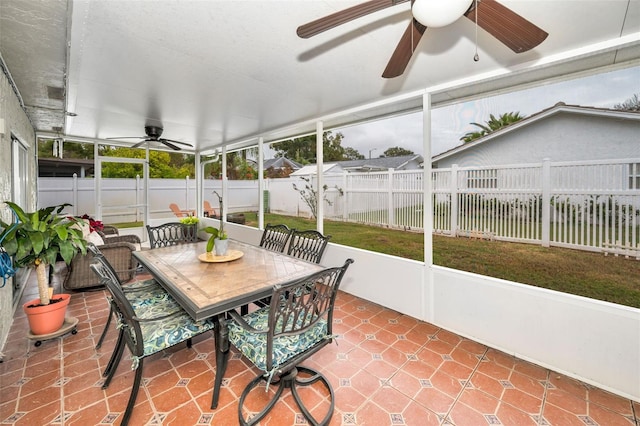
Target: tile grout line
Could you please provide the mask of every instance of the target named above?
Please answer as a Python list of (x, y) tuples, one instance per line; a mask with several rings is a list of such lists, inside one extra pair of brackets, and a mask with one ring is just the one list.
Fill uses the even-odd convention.
[[(471, 389), (470, 385), (472, 377), (473, 377), (479, 368), (483, 360), (489, 351), (489, 347), (485, 347), (485, 349), (482, 355), (466, 381), (465, 384), (456, 397), (453, 403), (447, 413), (445, 417), (441, 423), (441, 425), (448, 420), (451, 413), (458, 402), (463, 393), (467, 388)], [(453, 424), (453, 422), (451, 419), (450, 423)]]
[(543, 415), (546, 403), (547, 395), (549, 388), (551, 376), (552, 373), (550, 369), (547, 369), (547, 374), (545, 383), (544, 388), (542, 401), (537, 421), (538, 426), (543, 426), (547, 423), (543, 419)]

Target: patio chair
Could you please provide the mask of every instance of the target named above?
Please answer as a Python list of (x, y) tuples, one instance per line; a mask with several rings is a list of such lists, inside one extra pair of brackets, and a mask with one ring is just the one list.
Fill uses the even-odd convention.
[[(232, 318), (228, 322), (229, 340), (244, 356), (263, 372), (253, 379), (244, 389), (239, 400), (238, 411), (240, 425), (253, 425), (261, 421), (275, 405), (285, 388), (289, 388), (296, 403), (309, 423), (315, 425), (327, 425), (334, 410), (334, 394), (331, 384), (319, 371), (299, 365), (333, 340), (332, 330), (333, 310), (339, 285), (352, 259), (348, 259), (342, 267), (329, 268), (301, 279), (274, 288), (271, 299), (278, 302), (242, 316), (233, 310), (228, 313)], [(272, 384), (278, 387), (272, 398), (261, 411), (249, 419), (245, 419), (244, 403), (252, 390), (262, 381), (266, 382), (267, 389)], [(298, 387), (314, 385), (318, 381), (325, 388), (319, 391), (323, 395), (328, 395), (329, 403), (328, 412), (320, 422), (314, 418), (309, 409), (317, 410), (317, 395), (313, 392), (298, 391)], [(310, 406), (306, 407), (302, 398), (313, 394)], [(256, 403), (256, 399), (252, 399), (252, 409)]]
[(193, 242), (197, 241), (197, 226), (188, 225), (178, 222), (170, 222), (154, 227), (147, 225), (146, 228), (148, 233), (150, 245), (151, 248), (163, 247), (185, 243)]
[(153, 316), (141, 318), (136, 312), (120, 286), (116, 277), (108, 267), (97, 258), (91, 264), (92, 270), (97, 274), (110, 293), (110, 302), (116, 314), (118, 321), (119, 336), (112, 357), (113, 364), (102, 387), (107, 388), (113, 376), (126, 345), (131, 353), (132, 367), (135, 371), (134, 381), (128, 403), (126, 407), (121, 425), (127, 425), (130, 419), (141, 383), (144, 358), (159, 352), (183, 342), (187, 342), (187, 347), (191, 348), (191, 339), (214, 328), (214, 319), (195, 321), (183, 309), (167, 314), (160, 311)]
[(290, 237), (292, 231), (286, 224), (276, 224), (278, 225), (267, 224), (263, 232), (259, 246), (272, 251), (280, 252), (284, 252), (287, 243)]
[(314, 263), (319, 263), (326, 247), (331, 236), (325, 236), (319, 232), (314, 230), (310, 230), (302, 231), (292, 230), (287, 254)]
[[(135, 274), (135, 267), (136, 263), (132, 255), (133, 251), (137, 250), (140, 244), (140, 239), (135, 235), (122, 235), (114, 234), (106, 235), (98, 231), (100, 240), (96, 245), (109, 262), (117, 272), (118, 278), (122, 281), (127, 281), (132, 279)], [(88, 251), (86, 255), (79, 254), (74, 257), (67, 268), (67, 274), (63, 281), (63, 287), (67, 290), (80, 290), (99, 287), (101, 284), (89, 267), (94, 255)]]
[[(112, 275), (118, 278), (118, 282), (127, 298), (131, 303), (136, 313), (140, 317), (144, 317), (148, 316), (147, 312), (156, 312), (161, 311), (167, 313), (176, 311), (181, 309), (178, 303), (153, 279), (140, 280), (134, 279), (127, 282), (120, 281), (114, 268), (94, 244), (88, 244), (87, 248), (93, 255), (95, 260), (99, 261), (110, 271)], [(100, 349), (110, 325), (112, 317), (115, 313), (111, 304), (109, 315), (99, 339), (95, 347), (96, 350)], [(110, 363), (105, 370), (105, 376), (109, 371)]]
[(176, 217), (182, 217), (195, 216), (196, 213), (195, 210), (184, 210), (180, 209), (178, 205), (174, 203), (169, 203), (169, 207)]
[(220, 217), (215, 208), (212, 207), (209, 201), (205, 200), (203, 203), (203, 211), (205, 216), (207, 217), (214, 218), (218, 218)]

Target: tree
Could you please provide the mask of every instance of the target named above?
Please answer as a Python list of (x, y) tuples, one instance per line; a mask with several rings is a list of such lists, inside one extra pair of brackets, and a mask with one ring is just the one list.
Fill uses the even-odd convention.
[(469, 132), (460, 138), (461, 141), (467, 143), (492, 133), (514, 123), (526, 118), (526, 116), (521, 116), (519, 112), (511, 112), (507, 113), (504, 113), (497, 117), (490, 113), (490, 119), (483, 124), (472, 122), (471, 124), (480, 128), (480, 131)]
[(634, 94), (632, 97), (626, 100), (622, 103), (616, 104), (614, 105), (613, 109), (619, 110), (630, 111), (640, 111), (640, 98), (639, 94)]
[[(311, 181), (311, 178), (302, 176), (299, 178), (305, 182), (304, 188), (298, 188), (294, 182), (292, 185), (294, 190), (298, 192), (305, 203), (310, 208), (313, 219), (317, 218), (317, 207), (318, 195), (316, 190)], [(324, 184), (323, 189), (324, 201), (331, 207), (332, 203), (327, 197), (326, 192), (328, 189), (328, 185)], [(336, 185), (333, 187), (337, 189), (341, 197), (343, 194), (343, 190)]]
[[(189, 154), (173, 153), (151, 150), (149, 153), (149, 178), (177, 178), (182, 179), (189, 175), (190, 179), (195, 177), (195, 157)], [(142, 165), (138, 164), (105, 162), (102, 166), (102, 178), (133, 178), (137, 175), (142, 175)], [(103, 146), (101, 149), (101, 155), (123, 158), (145, 158), (145, 150), (120, 147)]]
[[(273, 144), (272, 147), (276, 152), (274, 157), (286, 157), (302, 164), (316, 163), (316, 135), (309, 135), (299, 138), (291, 139)], [(344, 136), (340, 133), (333, 135), (331, 131), (326, 131), (323, 136), (323, 161), (341, 161), (353, 159), (364, 158), (358, 151), (352, 148), (346, 148), (341, 145)]]
[(346, 160), (354, 160), (365, 159), (364, 155), (360, 154), (357, 150), (351, 147), (345, 147), (344, 149), (343, 158)]
[(415, 154), (414, 153), (414, 152), (410, 150), (404, 148), (398, 147), (393, 147), (388, 149), (383, 152), (384, 157), (396, 157)]

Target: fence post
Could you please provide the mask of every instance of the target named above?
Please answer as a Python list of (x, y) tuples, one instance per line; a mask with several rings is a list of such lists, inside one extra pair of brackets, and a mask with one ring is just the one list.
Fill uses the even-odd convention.
[(457, 181), (458, 173), (458, 164), (453, 164), (450, 169), (451, 176), (450, 181), (450, 198), (451, 196), (450, 205), (450, 232), (451, 236), (455, 237), (457, 236), (458, 222), (457, 224), (459, 206), (458, 205), (458, 185)]
[(185, 210), (189, 211), (189, 177), (188, 174), (185, 178)]
[(394, 168), (390, 168), (388, 171), (388, 226), (395, 226), (395, 210), (393, 192), (393, 184)]
[(140, 175), (136, 175), (135, 188), (135, 202), (136, 206), (135, 211), (135, 221), (138, 222), (139, 220), (139, 209), (140, 199), (139, 195), (140, 187)]
[(76, 173), (75, 174), (74, 172), (72, 181), (73, 201), (73, 216), (78, 216), (78, 177)]
[(550, 158), (544, 158), (542, 165), (542, 198), (541, 202), (542, 206), (541, 218), (542, 222), (542, 229), (541, 242), (543, 247), (550, 247), (550, 223), (551, 217), (550, 213), (551, 205), (551, 175)]
[(349, 209), (349, 196), (348, 198), (349, 193), (347, 185), (348, 181), (347, 180), (347, 172), (343, 170), (342, 174), (342, 178), (343, 198), (343, 212), (342, 216), (344, 221), (347, 221), (348, 217)]

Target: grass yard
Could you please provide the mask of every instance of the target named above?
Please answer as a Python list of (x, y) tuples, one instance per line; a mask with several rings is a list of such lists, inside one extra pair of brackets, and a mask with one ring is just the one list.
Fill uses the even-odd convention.
[[(536, 245), (439, 236), (433, 235), (434, 264), (504, 279), (633, 307), (640, 308), (640, 261), (577, 250), (557, 248), (546, 248)], [(332, 236), (331, 242), (423, 261), (423, 234), (342, 222), (324, 221), (324, 233)], [(294, 217), (266, 214), (264, 223), (284, 223), (293, 228), (302, 229), (315, 229), (315, 221)], [(248, 226), (257, 226), (256, 213), (245, 213)]]

